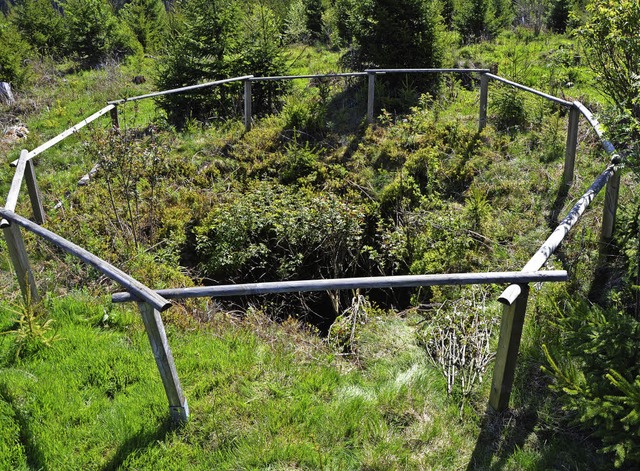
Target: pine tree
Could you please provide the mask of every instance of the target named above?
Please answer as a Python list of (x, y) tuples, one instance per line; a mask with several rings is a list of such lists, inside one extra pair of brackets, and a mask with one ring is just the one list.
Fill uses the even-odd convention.
[(306, 12), (306, 24), (307, 28), (311, 34), (313, 39), (319, 39), (322, 35), (323, 23), (322, 19), (323, 9), (322, 0), (305, 0)]
[(67, 0), (64, 5), (66, 25), (68, 32), (68, 38), (67, 47), (70, 53), (77, 56), (82, 65), (90, 67), (97, 65), (109, 57), (121, 57), (135, 52), (141, 46), (137, 42), (128, 28), (118, 23), (112, 7), (106, 0)]
[(5, 18), (4, 14), (0, 12), (0, 81), (10, 83), (16, 87), (20, 87), (26, 79), (27, 75), (27, 70), (23, 64), (23, 61), (31, 52), (29, 45), (21, 36), (15, 26)]
[(34, 49), (41, 54), (46, 55), (50, 55), (60, 53), (63, 48), (65, 40), (65, 34), (64, 21), (60, 11), (60, 7), (55, 3), (56, 9), (50, 0), (23, 0), (16, 6), (12, 19), (20, 31), (23, 37), (27, 39)]
[(462, 38), (462, 42), (466, 44), (470, 43), (477, 42), (487, 37), (487, 18), (488, 4), (487, 0), (470, 0), (461, 4), (456, 16), (456, 22), (457, 28), (460, 33)]
[[(167, 53), (158, 66), (158, 86), (164, 90), (247, 74), (260, 75), (272, 75), (283, 72), (284, 62), (281, 58), (279, 47), (279, 30), (273, 13), (268, 7), (248, 4), (242, 10), (237, 2), (232, 0), (186, 0), (180, 5), (181, 29), (172, 32), (168, 41)], [(180, 127), (190, 119), (207, 121), (218, 115), (227, 115), (234, 112), (240, 95), (240, 84), (237, 83), (189, 93), (164, 96), (159, 101), (160, 106), (164, 109), (170, 122)], [(276, 85), (256, 84), (254, 100), (257, 110), (262, 105), (272, 105), (279, 89)]]
[(152, 52), (160, 48), (160, 45), (166, 25), (166, 12), (162, 0), (133, 0), (122, 8), (119, 14), (120, 18), (127, 24), (142, 46), (144, 50)]

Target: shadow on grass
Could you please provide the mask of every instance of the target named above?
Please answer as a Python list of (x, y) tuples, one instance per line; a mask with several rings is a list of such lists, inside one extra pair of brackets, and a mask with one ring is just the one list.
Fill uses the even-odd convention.
[(165, 440), (169, 434), (177, 428), (173, 423), (168, 415), (156, 430), (147, 430), (141, 431), (131, 437), (120, 446), (113, 457), (102, 469), (104, 471), (112, 471), (120, 468), (129, 456), (137, 454), (154, 445), (156, 442)]
[(548, 221), (549, 227), (553, 232), (556, 228), (559, 223), (559, 219), (561, 216), (564, 217), (561, 212), (567, 200), (570, 187), (561, 182), (557, 192), (556, 197), (551, 207)]
[(497, 413), (488, 406), (481, 423), (481, 429), (469, 463), (466, 471), (485, 470), (500, 470), (504, 468), (509, 457), (518, 449), (523, 447), (528, 436), (533, 432), (538, 418), (536, 409), (529, 407)]
[(11, 393), (5, 384), (0, 384), (0, 397), (12, 408), (16, 422), (19, 427), (19, 436), (20, 442), (24, 448), (27, 465), (29, 469), (46, 469), (44, 454), (38, 445), (38, 440), (31, 429), (28, 414), (23, 411), (19, 406), (19, 401)]
[(528, 349), (521, 350), (519, 367), (514, 382), (513, 392), (520, 392), (514, 401), (519, 404), (503, 412), (496, 412), (488, 406), (482, 419), (476, 443), (466, 470), (471, 471), (499, 471), (503, 469), (547, 470), (552, 469), (580, 470), (585, 469), (608, 470), (614, 468), (610, 458), (597, 453), (598, 443), (589, 437), (589, 433), (571, 424), (556, 396), (548, 387), (550, 379), (541, 371), (539, 353), (536, 346)]

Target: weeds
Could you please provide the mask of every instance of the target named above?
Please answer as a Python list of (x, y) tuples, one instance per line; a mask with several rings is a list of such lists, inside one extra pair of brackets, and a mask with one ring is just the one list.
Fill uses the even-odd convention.
[(352, 299), (351, 306), (346, 309), (342, 315), (338, 316), (331, 326), (329, 330), (328, 340), (330, 344), (344, 353), (349, 354), (355, 354), (357, 351), (357, 347), (359, 336), (359, 330), (367, 321), (367, 313), (371, 307), (370, 303), (358, 290)]
[(17, 316), (15, 323), (15, 327), (6, 331), (0, 333), (0, 335), (12, 335), (14, 339), (14, 347), (15, 351), (14, 356), (15, 360), (27, 357), (36, 353), (43, 348), (51, 347), (54, 342), (61, 340), (61, 338), (53, 329), (53, 319), (44, 319), (42, 312), (42, 304), (32, 302), (30, 298), (30, 290), (26, 290), (27, 298), (22, 304), (14, 305), (13, 308), (6, 307), (7, 310)]
[(495, 355), (491, 344), (492, 334), (497, 324), (497, 320), (487, 305), (488, 292), (475, 288), (472, 292), (472, 298), (443, 303), (439, 309), (432, 315), (425, 316), (419, 335), (422, 344), (432, 362), (441, 370), (447, 381), (447, 391), (450, 395), (458, 388), (463, 397), (469, 396), (477, 383), (482, 381), (485, 370)]

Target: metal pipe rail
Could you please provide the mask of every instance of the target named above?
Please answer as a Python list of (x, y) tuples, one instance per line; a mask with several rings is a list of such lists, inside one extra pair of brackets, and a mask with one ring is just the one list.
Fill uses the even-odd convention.
[(189, 86), (173, 89), (137, 96), (116, 100), (107, 102), (110, 105), (116, 105), (148, 98), (190, 91), (238, 81), (242, 81), (253, 78), (253, 75), (249, 75), (245, 76), (226, 79)]
[[(613, 175), (615, 171), (615, 164), (610, 164), (606, 169), (595, 181), (587, 191), (578, 201), (539, 249), (523, 268), (521, 272), (534, 272), (540, 269), (559, 246), (569, 232), (577, 223), (589, 205)], [(511, 285), (503, 291), (499, 298), (500, 302), (506, 305), (511, 305), (519, 295), (521, 290), (519, 285)]]
[(593, 115), (591, 111), (578, 101), (574, 101), (573, 104), (587, 120), (598, 136), (604, 149), (612, 157), (612, 163), (616, 164), (621, 162), (621, 159), (612, 143), (607, 139), (605, 137), (603, 127)]
[(93, 254), (60, 236), (5, 208), (0, 208), (0, 216), (20, 226), (46, 240), (52, 243), (66, 252), (78, 258), (84, 262), (94, 267), (104, 275), (123, 286), (127, 291), (134, 294), (136, 298), (149, 304), (159, 311), (163, 311), (167, 309), (171, 306), (170, 302), (157, 293), (114, 266)]
[(393, 73), (487, 73), (491, 70), (487, 69), (476, 69), (468, 68), (470, 69), (450, 68), (408, 68), (406, 69), (366, 69), (364, 73), (374, 73), (378, 74)]
[[(498, 272), (447, 274), (413, 275), (365, 277), (313, 280), (300, 280), (200, 287), (180, 288), (158, 290), (157, 293), (168, 299), (177, 299), (207, 297), (223, 297), (283, 293), (318, 291), (325, 291), (362, 288), (363, 289), (456, 285), (509, 283), (548, 282), (566, 281), (568, 277), (567, 272), (562, 270), (555, 271), (517, 272)], [(125, 293), (116, 293), (112, 295), (112, 302), (119, 303), (139, 300), (129, 292)]]
[(365, 72), (351, 72), (349, 73), (337, 73), (315, 74), (306, 75), (284, 76), (273, 76), (253, 77), (249, 79), (251, 82), (260, 81), (271, 81), (288, 80), (299, 79), (322, 78), (354, 77), (362, 76), (366, 76), (368, 74)]
[[(114, 105), (110, 104), (68, 129), (29, 152), (25, 160), (30, 160), (51, 147), (60, 142), (93, 121), (114, 109)], [(11, 163), (11, 166), (16, 166), (18, 162), (18, 158)]]
[(553, 96), (543, 92), (509, 80), (493, 74), (487, 72), (486, 76), (492, 79), (506, 84), (511, 86), (528, 92), (559, 104), (569, 108), (573, 106), (573, 103)]

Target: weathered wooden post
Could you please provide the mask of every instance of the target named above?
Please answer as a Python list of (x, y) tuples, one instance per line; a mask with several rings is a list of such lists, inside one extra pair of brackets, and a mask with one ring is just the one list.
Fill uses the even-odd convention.
[(607, 183), (603, 213), (603, 219), (601, 237), (601, 241), (608, 244), (612, 238), (615, 226), (616, 214), (617, 210), (620, 181), (620, 170), (614, 172)]
[(244, 82), (244, 118), (245, 132), (249, 132), (251, 128), (252, 114), (252, 86), (251, 79), (245, 79)]
[(512, 285), (511, 289), (520, 290), (513, 303), (501, 296), (500, 300), (504, 305), (498, 347), (495, 363), (489, 402), (491, 407), (496, 411), (502, 411), (508, 408), (515, 372), (528, 298), (529, 286), (525, 285)]
[[(39, 298), (32, 270), (29, 263), (28, 257), (20, 229), (20, 228), (3, 218), (0, 218), (0, 227), (3, 231), (11, 261), (17, 276), (20, 288), (24, 299), (37, 302)], [(4, 210), (15, 211), (24, 175), (27, 168), (29, 151), (23, 149), (18, 160), (7, 199)]]
[(23, 297), (24, 301), (38, 302), (40, 299), (31, 267), (28, 258), (20, 228), (15, 224), (3, 227), (3, 231), (11, 261), (15, 271)]
[(160, 316), (160, 312), (151, 305), (145, 302), (139, 302), (138, 304), (153, 353), (165, 390), (169, 403), (171, 419), (174, 423), (183, 423), (187, 421), (189, 416), (189, 411), (187, 401), (182, 390), (175, 366), (173, 357), (170, 349), (162, 320)]
[(367, 122), (371, 125), (374, 121), (374, 117), (375, 83), (375, 78), (376, 74), (375, 71), (367, 71), (368, 81), (368, 91), (367, 114)]
[(579, 109), (574, 105), (569, 110), (569, 116), (566, 146), (564, 171), (563, 178), (563, 183), (566, 185), (571, 186), (573, 182), (576, 151), (577, 147), (579, 118), (580, 114)]
[(113, 106), (115, 107), (110, 110), (110, 114), (112, 122), (112, 126), (114, 130), (119, 131), (120, 129), (119, 117), (118, 110), (117, 106)]
[(489, 78), (485, 72), (480, 73), (480, 98), (479, 121), (479, 128), (478, 132), (482, 132), (482, 131), (486, 125), (487, 117), (488, 90)]
[(37, 182), (33, 162), (31, 159), (26, 162), (25, 174), (26, 182), (34, 216), (34, 220), (39, 224), (43, 224), (45, 220), (45, 214), (42, 203), (41, 196)]

